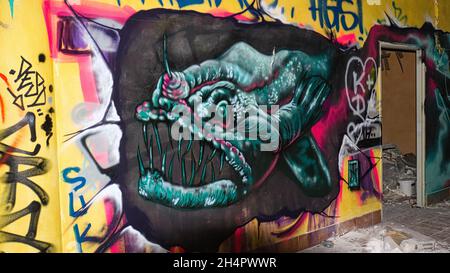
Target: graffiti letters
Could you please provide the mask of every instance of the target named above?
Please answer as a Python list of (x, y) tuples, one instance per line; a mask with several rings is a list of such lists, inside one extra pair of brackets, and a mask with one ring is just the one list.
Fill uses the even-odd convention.
[[(75, 211), (74, 207), (74, 194), (79, 190), (84, 187), (86, 183), (86, 179), (83, 177), (68, 177), (71, 172), (79, 173), (80, 172), (80, 168), (76, 167), (70, 167), (63, 170), (62, 174), (64, 182), (76, 185), (73, 189), (69, 194), (69, 213), (71, 217), (78, 217), (86, 213), (88, 211), (86, 210), (81, 210)], [(82, 194), (78, 196), (81, 206), (81, 208), (84, 208), (86, 204), (85, 200)]]
[[(29, 245), (43, 252), (48, 251), (51, 246), (49, 243), (43, 242), (35, 239), (37, 234), (37, 227), (42, 204), (45, 206), (49, 203), (49, 197), (43, 188), (30, 179), (30, 177), (40, 176), (48, 172), (49, 162), (47, 159), (40, 157), (35, 157), (40, 151), (40, 144), (36, 144), (32, 151), (22, 149), (0, 142), (0, 165), (5, 164), (9, 169), (2, 178), (0, 184), (3, 190), (0, 200), (0, 229), (28, 215), (31, 215), (27, 234), (24, 236), (3, 231), (0, 231), (0, 243), (15, 242)], [(0, 130), (0, 141), (14, 134), (22, 128), (28, 126), (30, 130), (30, 140), (32, 143), (36, 142), (36, 132), (35, 115), (29, 111), (19, 122), (12, 126), (5, 129)], [(29, 188), (36, 194), (40, 201), (31, 201), (27, 207), (21, 210), (10, 213), (15, 208), (17, 192), (17, 182)], [(23, 166), (29, 166), (32, 168), (24, 169)], [(16, 154), (21, 154), (26, 156), (20, 156)]]
[[(75, 210), (75, 202), (74, 197), (75, 193), (83, 188), (86, 184), (86, 179), (81, 176), (71, 177), (69, 173), (80, 173), (80, 167), (69, 167), (62, 170), (62, 175), (64, 182), (75, 185), (72, 190), (69, 194), (69, 214), (72, 218), (76, 218), (81, 216), (87, 213), (88, 211), (85, 200), (83, 195), (79, 195), (78, 198), (81, 205), (79, 210)], [(73, 225), (73, 229), (74, 233), (77, 244), (77, 248), (78, 252), (82, 253), (82, 243), (89, 241), (93, 241), (86, 235), (92, 226), (89, 222), (80, 235), (80, 229), (78, 224)]]
[(91, 227), (92, 226), (90, 222), (85, 228), (81, 234), (80, 235), (80, 230), (78, 224), (75, 224), (73, 227), (74, 232), (75, 236), (75, 239), (77, 243), (77, 249), (79, 253), (82, 253), (83, 252), (82, 248), (82, 244), (85, 242), (96, 241), (98, 239), (87, 236), (87, 234)]
[(8, 88), (9, 93), (14, 98), (13, 104), (22, 110), (25, 110), (25, 108), (31, 108), (41, 106), (46, 104), (46, 87), (45, 82), (43, 78), (39, 72), (33, 70), (33, 65), (23, 57), (21, 57), (21, 62), (20, 67), (18, 71), (11, 69), (9, 73), (10, 75), (15, 76), (14, 83), (18, 85), (16, 92), (14, 92)]
[[(358, 28), (361, 34), (364, 33), (363, 25), (363, 21), (362, 6), (361, 0), (338, 0), (334, 1), (336, 4), (332, 6), (330, 5), (329, 1), (323, 0), (310, 0), (310, 8), (312, 19), (315, 21), (319, 20), (321, 27), (325, 27), (329, 29), (333, 29), (339, 32), (341, 28), (346, 31), (353, 30)], [(356, 12), (350, 11), (347, 8), (348, 5), (356, 5)]]
[[(367, 119), (364, 115), (367, 111), (366, 97), (368, 92), (372, 92), (375, 86), (375, 82), (377, 78), (377, 65), (374, 59), (371, 56), (364, 61), (358, 57), (351, 57), (347, 64), (345, 76), (345, 87), (348, 105), (353, 115), (360, 119), (362, 123)], [(347, 133), (353, 142), (357, 143), (362, 135), (364, 131), (357, 128), (357, 124), (351, 122), (347, 128)]]
[[(393, 22), (398, 25), (407, 25), (408, 17), (408, 16), (404, 14), (402, 8), (398, 7), (395, 1), (392, 1), (392, 8), (394, 11), (392, 15), (388, 15), (389, 19), (389, 21)], [(389, 22), (385, 19), (379, 19), (376, 21), (380, 24), (385, 24)]]

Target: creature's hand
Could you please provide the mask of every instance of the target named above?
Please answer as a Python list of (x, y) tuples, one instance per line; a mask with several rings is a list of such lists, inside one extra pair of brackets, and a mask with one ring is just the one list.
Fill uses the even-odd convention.
[(316, 77), (310, 77), (312, 78), (302, 80), (296, 90), (290, 103), (280, 108), (279, 114), (280, 118), (280, 128), (282, 144), (287, 144), (294, 141), (302, 133), (306, 132), (317, 120), (321, 112), (321, 107), (330, 92), (330, 89), (326, 82), (320, 78)]

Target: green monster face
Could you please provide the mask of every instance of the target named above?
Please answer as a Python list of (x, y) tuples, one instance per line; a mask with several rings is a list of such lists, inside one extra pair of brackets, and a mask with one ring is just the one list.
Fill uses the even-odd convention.
[[(281, 50), (270, 55), (263, 55), (247, 44), (237, 43), (219, 57), (190, 67), (181, 72), (170, 71), (166, 53), (164, 59), (165, 73), (161, 76), (150, 100), (144, 102), (136, 108), (136, 118), (143, 123), (143, 136), (149, 158), (149, 165), (146, 169), (139, 148), (138, 153), (140, 177), (138, 183), (139, 195), (148, 200), (179, 209), (192, 209), (226, 207), (242, 199), (267, 178), (280, 159), (285, 160), (293, 173), (297, 183), (308, 195), (318, 197), (328, 194), (331, 189), (330, 174), (321, 153), (309, 132), (312, 125), (318, 120), (321, 107), (330, 91), (322, 71), (327, 71), (325, 62), (319, 58), (313, 58), (299, 51)], [(161, 130), (165, 126), (168, 131), (165, 138), (161, 138)], [(153, 142), (157, 148), (153, 152)]]

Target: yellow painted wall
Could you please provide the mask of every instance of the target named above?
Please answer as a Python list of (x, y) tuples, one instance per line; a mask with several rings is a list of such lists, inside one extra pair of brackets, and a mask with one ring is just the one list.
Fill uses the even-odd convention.
[[(25, 126), (0, 142), (5, 144), (28, 151), (33, 151), (38, 143), (41, 147), (39, 151), (34, 157), (20, 153), (11, 153), (14, 155), (29, 158), (41, 157), (49, 161), (47, 173), (28, 178), (41, 187), (49, 196), (48, 205), (44, 205), (34, 192), (28, 187), (21, 183), (17, 183), (16, 194), (16, 204), (8, 210), (5, 206), (7, 193), (6, 186), (6, 177), (10, 169), (5, 162), (8, 153), (1, 155), (0, 176), (2, 180), (0, 192), (1, 202), (1, 214), (10, 214), (24, 209), (33, 201), (38, 201), (42, 206), (38, 221), (37, 233), (34, 239), (51, 244), (51, 251), (61, 251), (61, 229), (58, 179), (57, 142), (54, 134), (49, 140), (49, 145), (46, 144), (47, 138), (46, 134), (41, 128), (48, 113), (53, 120), (53, 127), (57, 115), (49, 113), (49, 108), (55, 108), (54, 93), (48, 92), (49, 86), (54, 83), (52, 61), (49, 57), (48, 40), (40, 1), (17, 1), (14, 12), (14, 18), (10, 15), (8, 1), (0, 1), (0, 21), (2, 25), (0, 29), (1, 49), (0, 73), (6, 76), (14, 94), (24, 94), (26, 88), (18, 91), (21, 80), (14, 82), (20, 71), (22, 57), (31, 63), (32, 67), (29, 71), (37, 71), (45, 81), (44, 85), (47, 87), (45, 105), (27, 108), (27, 105), (32, 104), (36, 96), (32, 96), (24, 99), (24, 111), (13, 104), (13, 98), (7, 90), (7, 86), (4, 81), (0, 81), (0, 94), (3, 99), (4, 105), (5, 118), (0, 126), (0, 130), (10, 127), (23, 119), (28, 111), (36, 115), (36, 141), (32, 142), (29, 127)], [(21, 236), (26, 236), (30, 220), (28, 215), (0, 229), (3, 232), (7, 232)], [(0, 243), (0, 251), (13, 252), (33, 252), (37, 250), (20, 243), (7, 242), (9, 243)], [(34, 167), (20, 164), (19, 171), (23, 171)], [(45, 63), (39, 62), (39, 53), (47, 56)], [(9, 236), (0, 233), (0, 242)], [(35, 73), (26, 82), (35, 81)], [(17, 70), (15, 75), (9, 74), (12, 69)], [(40, 117), (38, 111), (44, 114)]]

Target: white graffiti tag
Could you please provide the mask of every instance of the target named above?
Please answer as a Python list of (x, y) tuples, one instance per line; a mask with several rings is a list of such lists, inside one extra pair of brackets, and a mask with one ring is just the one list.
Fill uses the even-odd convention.
[[(363, 122), (367, 119), (362, 115), (366, 112), (367, 106), (365, 98), (367, 92), (371, 92), (374, 88), (377, 77), (377, 65), (375, 60), (371, 57), (367, 58), (364, 62), (361, 58), (355, 56), (349, 59), (346, 67), (345, 78), (345, 87), (348, 104), (351, 110), (353, 115), (358, 117)], [(347, 134), (354, 143), (358, 143), (361, 136), (361, 130), (356, 130), (359, 125), (354, 122), (349, 122), (347, 129)]]

